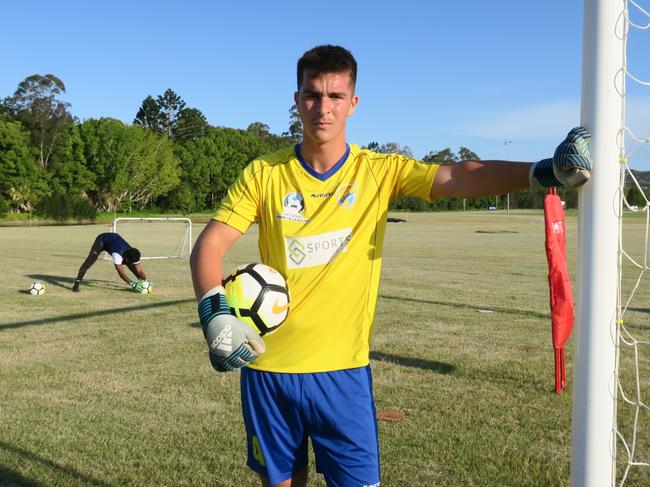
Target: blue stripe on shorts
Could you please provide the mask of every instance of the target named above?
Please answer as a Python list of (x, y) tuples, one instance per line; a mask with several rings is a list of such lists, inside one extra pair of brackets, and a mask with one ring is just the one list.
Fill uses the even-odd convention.
[(297, 374), (275, 373), (243, 368), (241, 374), (242, 409), (247, 432), (248, 454), (248, 466), (260, 475), (267, 477), (271, 486), (295, 476), (307, 466), (307, 438), (311, 438), (318, 472), (323, 474), (330, 487), (359, 487), (380, 485), (378, 436), (370, 366), (359, 368), (328, 372)]

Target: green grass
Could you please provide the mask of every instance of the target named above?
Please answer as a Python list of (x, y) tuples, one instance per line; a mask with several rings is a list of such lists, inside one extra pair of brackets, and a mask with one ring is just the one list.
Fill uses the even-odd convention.
[[(80, 294), (70, 292), (72, 281), (96, 234), (107, 230), (105, 225), (0, 228), (2, 275), (0, 279), (0, 485), (55, 486), (257, 486), (258, 481), (245, 465), (245, 446), (237, 374), (217, 374), (211, 369), (197, 319), (187, 261), (144, 261), (144, 268), (156, 287), (151, 295), (135, 295), (119, 280), (111, 264), (100, 260), (88, 273)], [(573, 379), (573, 340), (568, 346), (569, 391), (559, 395), (553, 393), (553, 366), (542, 212), (521, 211), (506, 215), (500, 212), (409, 214), (408, 223), (389, 224), (371, 357), (378, 410), (400, 409), (405, 415), (402, 422), (379, 424), (383, 486), (568, 486), (571, 450), (571, 383)], [(228, 254), (225, 269), (257, 259), (256, 226)], [(642, 290), (626, 321), (641, 331), (648, 312), (648, 289)], [(569, 216), (569, 266), (575, 276), (575, 216)], [(47, 285), (46, 295), (32, 298), (23, 291), (37, 278)], [(626, 485), (647, 485), (648, 469), (635, 472)], [(131, 243), (145, 242), (151, 230), (145, 225)], [(644, 221), (635, 219), (629, 223), (639, 239)], [(312, 469), (310, 486), (325, 485)], [(647, 428), (641, 431), (643, 446), (649, 451)], [(642, 364), (650, 377), (647, 358)]]

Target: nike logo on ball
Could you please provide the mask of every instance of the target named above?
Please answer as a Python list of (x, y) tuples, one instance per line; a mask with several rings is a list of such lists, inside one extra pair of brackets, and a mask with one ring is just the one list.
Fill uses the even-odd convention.
[(272, 308), (272, 313), (275, 314), (279, 314), (287, 310), (289, 306), (289, 303), (283, 305), (279, 305), (277, 300), (273, 305)]

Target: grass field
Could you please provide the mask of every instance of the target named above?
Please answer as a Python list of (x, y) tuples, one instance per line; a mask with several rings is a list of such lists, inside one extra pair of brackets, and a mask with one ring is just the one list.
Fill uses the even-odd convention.
[[(151, 295), (137, 295), (119, 281), (111, 263), (100, 260), (88, 273), (80, 294), (70, 292), (73, 279), (95, 236), (109, 227), (103, 225), (0, 228), (2, 274), (0, 278), (0, 486), (257, 486), (257, 478), (245, 467), (245, 447), (239, 400), (238, 374), (216, 374), (210, 366), (197, 319), (187, 260), (144, 261), (144, 268), (156, 287)], [(508, 215), (498, 212), (410, 214), (407, 223), (389, 224), (371, 357), (378, 409), (404, 412), (402, 422), (380, 422), (382, 486), (568, 486), (571, 450), (572, 339), (567, 350), (569, 390), (559, 396), (553, 393), (553, 365), (542, 213), (521, 211)], [(242, 238), (227, 257), (226, 268), (257, 259), (256, 227)], [(628, 317), (630, 325), (644, 331), (650, 299), (646, 285)], [(575, 216), (567, 221), (569, 268), (575, 277)], [(648, 469), (634, 471), (626, 485), (650, 485)], [(48, 292), (36, 298), (23, 292), (34, 279), (44, 282)], [(131, 242), (140, 247), (153, 234), (145, 224)], [(633, 218), (627, 224), (640, 242), (644, 221)], [(647, 424), (640, 434), (642, 446), (650, 453)], [(312, 469), (310, 486), (325, 485)], [(641, 361), (647, 382), (650, 370), (647, 358)]]

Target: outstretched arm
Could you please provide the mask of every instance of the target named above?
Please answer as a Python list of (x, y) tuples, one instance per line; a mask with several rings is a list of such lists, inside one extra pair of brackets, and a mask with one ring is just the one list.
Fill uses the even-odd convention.
[(118, 274), (122, 280), (128, 284), (130, 284), (131, 280), (125, 270), (125, 265), (116, 265), (115, 263), (115, 268)]
[(135, 275), (137, 279), (142, 280), (147, 280), (147, 278), (140, 263), (136, 263), (138, 264), (127, 264), (127, 266), (131, 272)]
[(443, 196), (450, 197), (474, 198), (486, 195), (495, 195), (518, 191), (529, 187), (529, 175), (531, 164), (502, 161), (475, 161), (471, 160), (453, 164), (443, 164), (437, 170), (431, 190), (431, 198)]
[(438, 168), (430, 193), (431, 197), (446, 196), (472, 198), (487, 195), (503, 194), (527, 188), (533, 184), (545, 187), (562, 186), (576, 188), (589, 181), (592, 165), (589, 147), (591, 136), (590, 132), (582, 127), (576, 127), (570, 131), (565, 139), (559, 144), (552, 158), (542, 160), (534, 164), (528, 163), (517, 163), (502, 161), (466, 161), (456, 164), (442, 165)]

